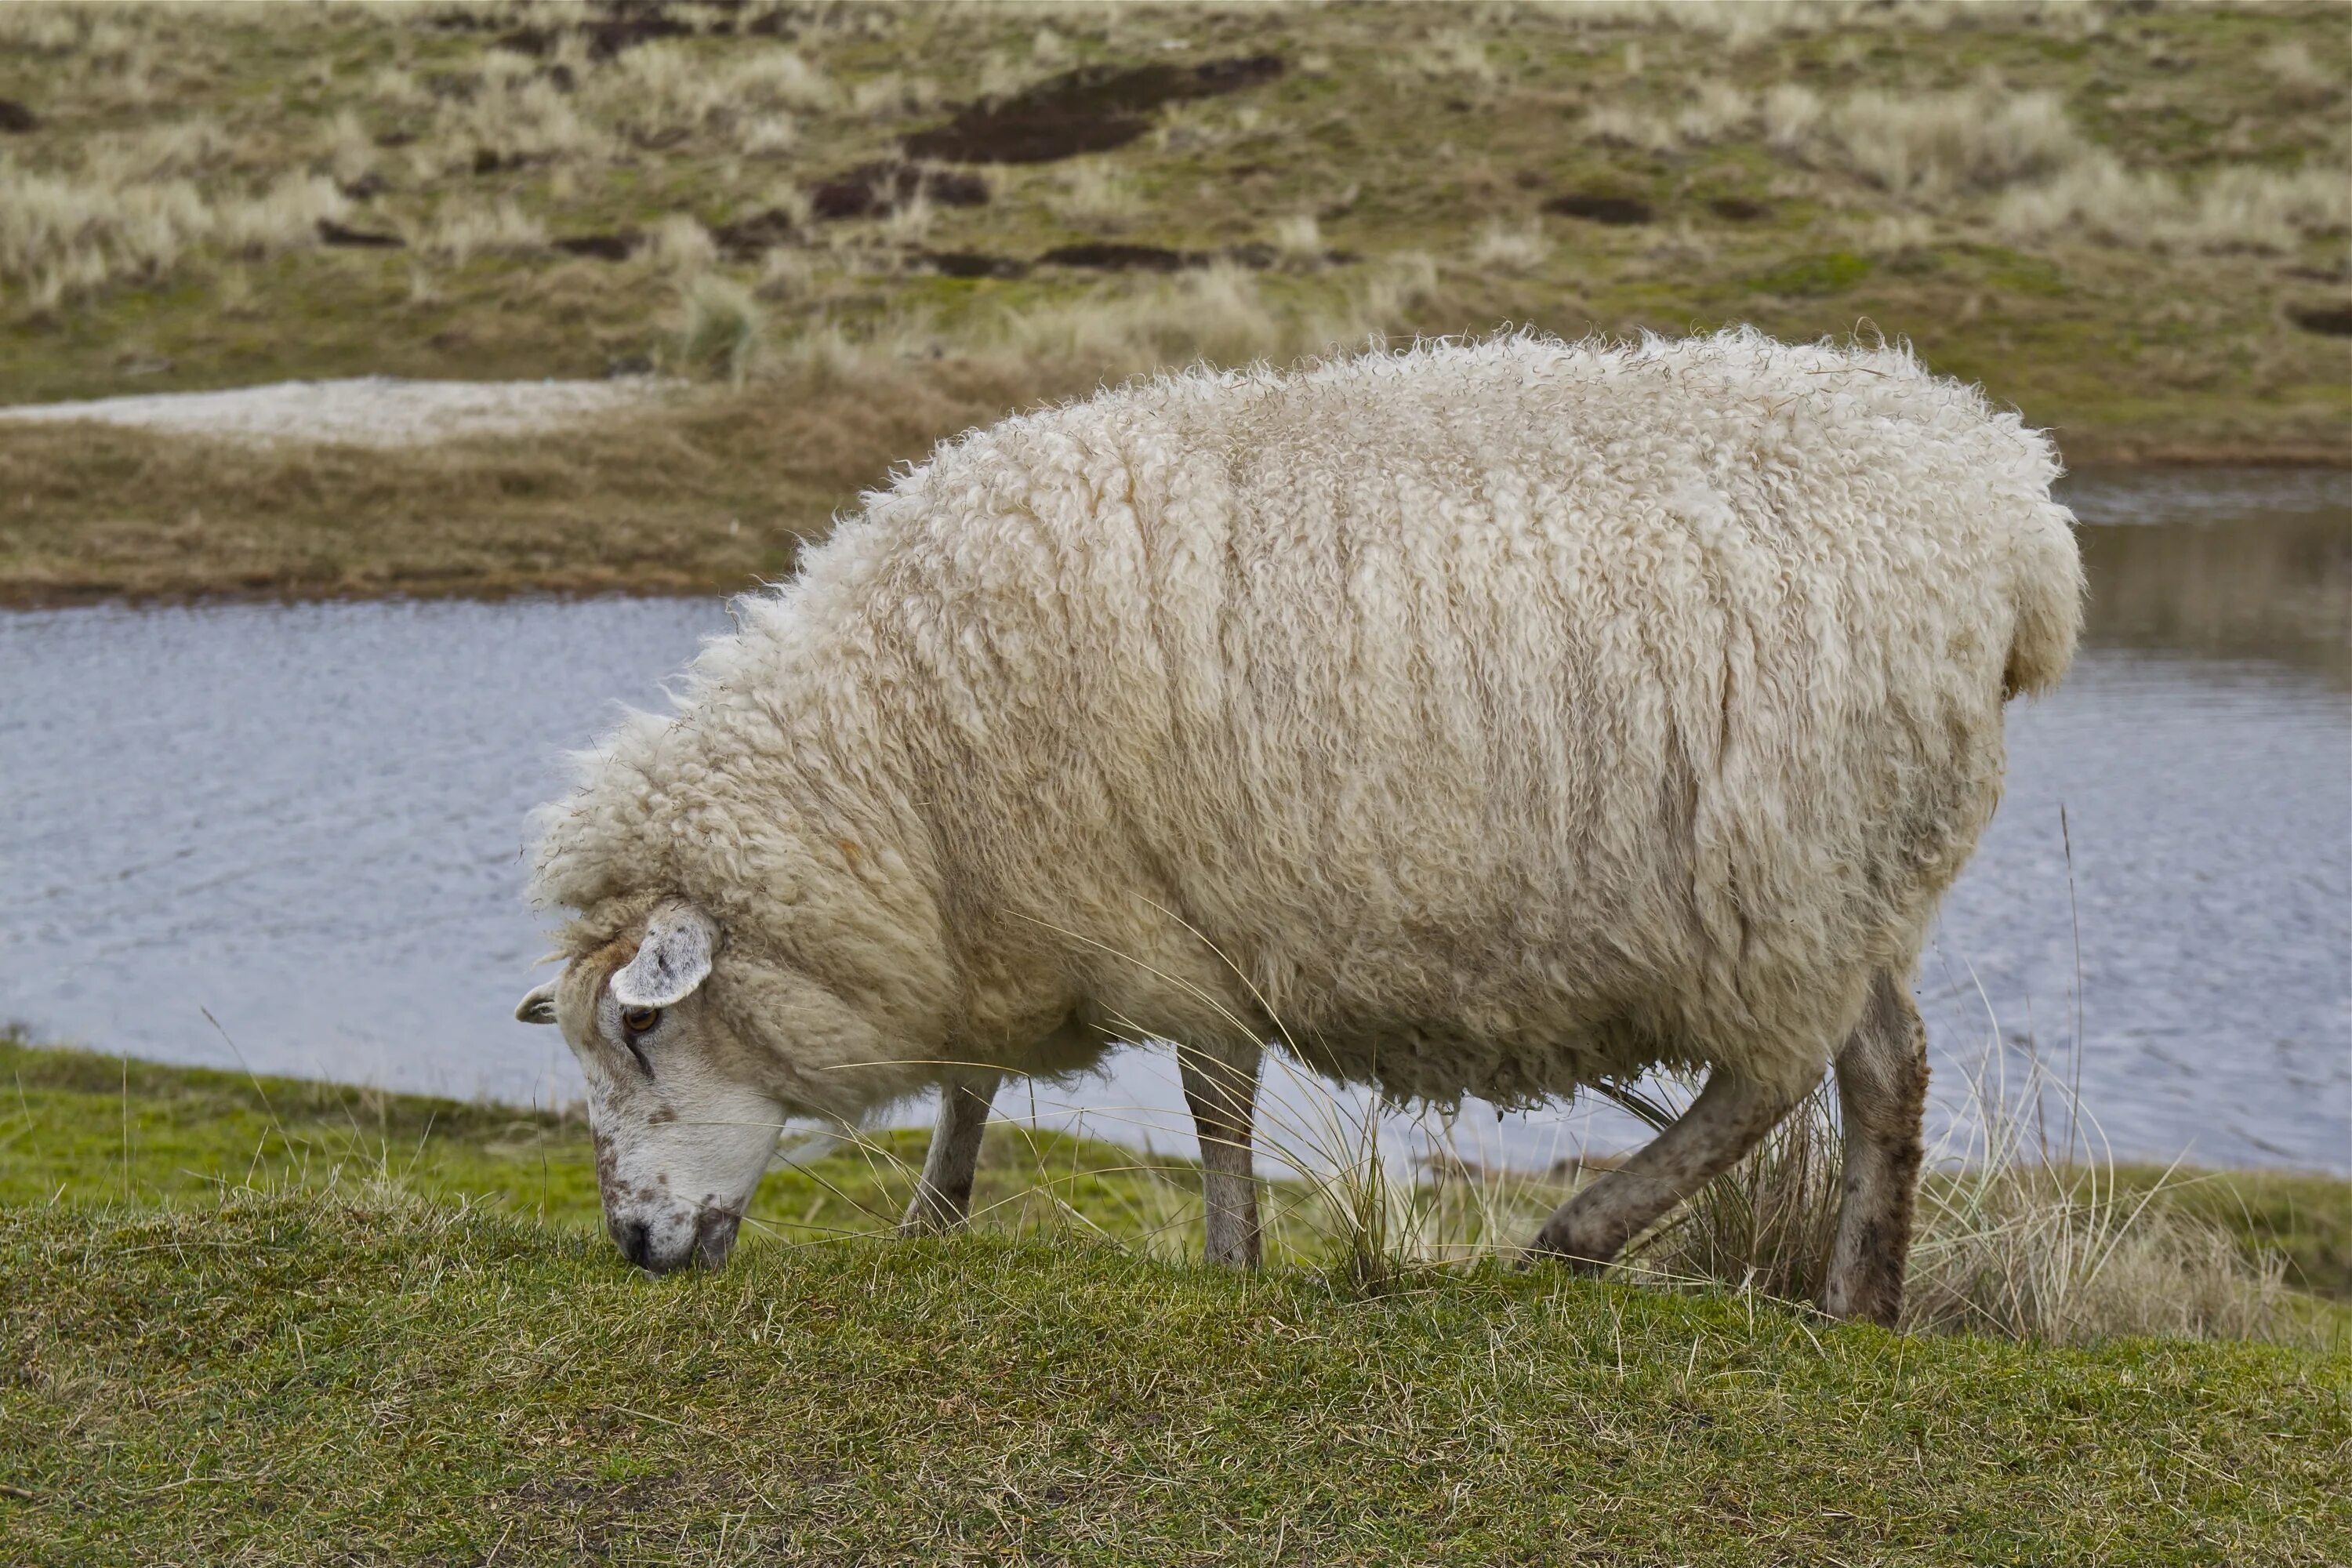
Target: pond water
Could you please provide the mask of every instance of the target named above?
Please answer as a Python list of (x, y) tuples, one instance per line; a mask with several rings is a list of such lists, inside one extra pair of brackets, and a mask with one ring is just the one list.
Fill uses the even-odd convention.
[[(715, 601), (604, 600), (78, 609), (0, 616), (0, 1013), (42, 1036), (144, 1057), (541, 1103), (574, 1095), (578, 1082), (556, 1034), (509, 1021), (544, 942), (520, 899), (525, 814), (561, 785), (560, 752), (587, 742), (625, 701), (643, 705), (726, 617)], [(2011, 708), (2011, 785), (1997, 819), (1946, 908), (1918, 984), (1937, 1058), (1938, 1125), (1954, 1125), (1972, 1075), (2026, 1084), (2038, 1060), (2069, 1082), (2117, 1155), (2352, 1171), (2352, 483), (2340, 474), (2214, 474), (2074, 480), (2094, 595), (2085, 649), (2060, 695)], [(1181, 1152), (1191, 1146), (1171, 1071), (1158, 1053), (1130, 1051), (1106, 1078), (1006, 1094), (1003, 1109)], [(1465, 1153), (1528, 1163), (1638, 1142), (1638, 1128), (1615, 1110), (1582, 1103), (1552, 1113), (1460, 1119)], [(1318, 1142), (1323, 1097), (1277, 1073), (1278, 1142)]]

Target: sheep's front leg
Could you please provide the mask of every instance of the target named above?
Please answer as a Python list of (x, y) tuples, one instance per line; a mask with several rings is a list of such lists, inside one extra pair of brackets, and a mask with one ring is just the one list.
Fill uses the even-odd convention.
[(1862, 1319), (1894, 1328), (1900, 1314), (1918, 1176), (1922, 1160), (1921, 1127), (1928, 1075), (1924, 1026), (1902, 977), (1884, 971), (1877, 975), (1863, 1019), (1838, 1053), (1836, 1074), (1844, 1141), (1841, 1208), (1821, 1304), (1832, 1316)]
[(898, 1230), (902, 1237), (943, 1232), (961, 1227), (967, 1220), (979, 1153), (993, 1095), (1002, 1081), (1001, 1075), (973, 1073), (951, 1077), (942, 1081), (939, 1118), (915, 1193)]
[(1557, 1257), (1581, 1269), (1598, 1270), (1638, 1234), (1750, 1151), (1802, 1096), (1772, 1089), (1717, 1067), (1688, 1110), (1618, 1170), (1604, 1176), (1556, 1210), (1530, 1246), (1532, 1253)]
[(1252, 1155), (1254, 1109), (1262, 1050), (1255, 1042), (1201, 1047), (1181, 1045), (1177, 1051), (1183, 1093), (1195, 1122), (1202, 1155), (1206, 1237), (1205, 1256), (1208, 1263), (1255, 1268), (1260, 1261), (1259, 1218)]

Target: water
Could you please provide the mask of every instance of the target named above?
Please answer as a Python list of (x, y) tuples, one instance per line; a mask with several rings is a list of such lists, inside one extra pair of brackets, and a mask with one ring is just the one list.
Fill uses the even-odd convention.
[[(560, 786), (560, 751), (586, 742), (627, 701), (644, 705), (725, 616), (712, 601), (598, 601), (84, 609), (0, 615), (0, 868), (13, 896), (0, 906), (0, 1012), (43, 1035), (145, 1057), (542, 1103), (576, 1093), (574, 1072), (554, 1033), (509, 1021), (543, 942), (519, 896), (525, 813)], [(2088, 479), (2074, 488), (2095, 593), (2086, 648), (2059, 696), (2011, 709), (2011, 787), (1976, 859), (1951, 896), (1920, 979), (1946, 1116), (1969, 1072), (2057, 1060), (2119, 1156), (2352, 1170), (2352, 486), (2338, 475)], [(1181, 1152), (1191, 1147), (1171, 1073), (1160, 1056), (1129, 1052), (1107, 1079), (1034, 1089), (1040, 1115)], [(1526, 1163), (1639, 1140), (1621, 1112), (1582, 1106), (1501, 1122), (1471, 1110), (1459, 1124), (1471, 1151)], [(1319, 1096), (1278, 1074), (1269, 1115), (1293, 1147), (1314, 1140)], [(1003, 1109), (1026, 1113), (1032, 1096), (1009, 1090)]]

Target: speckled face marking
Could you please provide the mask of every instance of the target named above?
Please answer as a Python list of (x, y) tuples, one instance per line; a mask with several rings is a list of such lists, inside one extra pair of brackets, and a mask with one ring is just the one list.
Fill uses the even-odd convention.
[(714, 925), (690, 905), (674, 901), (655, 908), (636, 931), (572, 961), (559, 978), (530, 992), (516, 1010), (519, 1019), (561, 1026), (586, 1079), (596, 1172), (608, 1232), (628, 1261), (656, 1273), (724, 1264), (772, 1152), (783, 1112), (768, 1096), (726, 1073), (724, 1064), (743, 1059), (701, 992), (722, 946)]

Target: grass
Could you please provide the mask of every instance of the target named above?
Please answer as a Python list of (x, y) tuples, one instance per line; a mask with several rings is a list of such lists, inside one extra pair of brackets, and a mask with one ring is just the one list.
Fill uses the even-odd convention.
[[(712, 379), (697, 415), (423, 459), (424, 476), (327, 450), (221, 464), (160, 436), (0, 429), (0, 600), (41, 604), (103, 595), (739, 589), (898, 462), (965, 425), (1171, 360), (1279, 358), (1389, 334), (1532, 324), (1570, 335), (1751, 321), (1785, 337), (1877, 329), (2055, 429), (2070, 458), (2340, 459), (2352, 407), (2338, 340), (2300, 326), (2344, 302), (2347, 181), (2339, 136), (2352, 53), (2331, 6), (1894, 6), (771, 7), (7, 7), (0, 95), (33, 115), (0, 155), (0, 342), (9, 398), (31, 401), (358, 374), (531, 379), (670, 364)], [(1276, 78), (1137, 112), (1129, 139), (1064, 160), (962, 166), (898, 188), (855, 173), (958, 117), (966, 79), (1002, 103), (1080, 71), (1174, 68), (1265, 55), (1286, 62)], [(1051, 249), (1089, 244), (1157, 247), (1228, 268), (1216, 282), (1038, 262)], [(321, 244), (319, 221), (401, 245)], [(843, 207), (826, 193), (860, 178), (881, 198)]]
[[(1833, 1325), (1753, 1293), (1632, 1288), (1482, 1263), (1360, 1283), (1339, 1259), (1302, 1257), (1252, 1279), (1201, 1269), (1188, 1169), (1084, 1141), (991, 1132), (970, 1238), (905, 1243), (877, 1237), (903, 1204), (919, 1133), (840, 1146), (771, 1173), (736, 1261), (720, 1275), (656, 1281), (623, 1268), (597, 1231), (593, 1164), (577, 1119), (31, 1047), (0, 1042), (0, 1510), (11, 1553), (39, 1561), (525, 1560), (593, 1552), (623, 1561), (1577, 1562), (1602, 1563), (1906, 1561), (2335, 1563), (2352, 1541), (2352, 1354), (2277, 1346), (2125, 1338), (2074, 1348)], [(2254, 1243), (2285, 1243), (2312, 1286), (2351, 1297), (2352, 1188), (2322, 1177), (2228, 1175), (2166, 1188)]]
[(12, 1552), (43, 1561), (524, 1561), (596, 1554), (628, 1562), (1591, 1563), (1948, 1561), (2332, 1563), (2352, 1542), (2346, 1362), (2269, 1348), (2146, 1341), (2062, 1352), (1966, 1338), (1924, 1342), (1815, 1324), (1769, 1306), (1489, 1271), (1435, 1289), (1351, 1299), (1303, 1274), (1240, 1279), (1104, 1248), (989, 1238), (754, 1249), (723, 1275), (656, 1282), (617, 1268), (601, 1240), (445, 1205), (294, 1195), (173, 1213), (38, 1207), (2, 1210), (0, 1498)]

